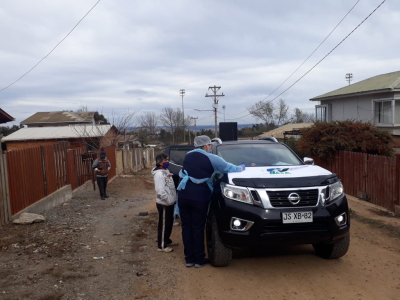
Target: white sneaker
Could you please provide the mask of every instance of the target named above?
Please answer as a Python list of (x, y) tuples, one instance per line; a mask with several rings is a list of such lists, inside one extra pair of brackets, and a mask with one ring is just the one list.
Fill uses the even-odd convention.
[(169, 253), (173, 251), (173, 248), (167, 247), (163, 249), (159, 248), (158, 247), (158, 252), (164, 252)]
[(181, 224), (179, 222), (175, 221), (174, 220), (173, 226), (179, 226)]

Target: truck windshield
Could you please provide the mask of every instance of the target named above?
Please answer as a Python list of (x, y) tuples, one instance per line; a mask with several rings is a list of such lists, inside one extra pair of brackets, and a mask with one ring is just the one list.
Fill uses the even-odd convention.
[(218, 145), (217, 150), (217, 154), (228, 162), (237, 165), (241, 164), (243, 161), (247, 168), (248, 167), (275, 166), (297, 165), (301, 165), (304, 163), (296, 157), (292, 152), (283, 145), (272, 143), (270, 144), (251, 144), (229, 145)]

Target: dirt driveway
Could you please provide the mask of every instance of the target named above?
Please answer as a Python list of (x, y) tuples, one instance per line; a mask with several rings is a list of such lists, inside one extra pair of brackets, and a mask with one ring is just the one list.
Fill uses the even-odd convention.
[[(8, 225), (0, 229), (0, 299), (38, 299), (42, 300), (63, 299), (224, 299), (400, 299), (400, 220), (359, 201), (351, 201), (352, 215), (351, 244), (348, 254), (339, 260), (326, 260), (316, 257), (311, 246), (303, 246), (270, 250), (262, 253), (239, 253), (227, 268), (214, 268), (208, 265), (200, 269), (184, 267), (183, 252), (179, 227), (174, 227), (173, 240), (180, 243), (172, 254), (156, 252), (156, 214), (152, 176), (148, 168), (134, 176), (115, 179), (109, 186), (110, 198), (104, 201), (100, 200), (96, 192), (79, 192), (70, 202), (45, 212), (46, 222), (32, 225)], [(137, 214), (148, 211), (150, 216), (141, 217)]]

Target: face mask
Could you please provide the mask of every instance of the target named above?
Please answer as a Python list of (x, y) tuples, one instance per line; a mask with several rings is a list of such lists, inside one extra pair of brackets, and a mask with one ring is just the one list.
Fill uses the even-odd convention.
[(100, 156), (100, 159), (104, 160), (105, 158), (105, 156)]
[(212, 153), (212, 149), (211, 148), (208, 152), (208, 153)]
[(169, 162), (164, 162), (162, 165), (163, 168), (166, 169), (168, 168), (169, 164)]

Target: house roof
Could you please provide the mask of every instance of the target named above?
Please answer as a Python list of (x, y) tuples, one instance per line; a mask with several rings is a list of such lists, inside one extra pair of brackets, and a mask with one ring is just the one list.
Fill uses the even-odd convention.
[(287, 131), (291, 131), (300, 129), (305, 128), (311, 127), (314, 123), (289, 123), (291, 124), (287, 124), (280, 127), (264, 133), (258, 136), (258, 138), (268, 136), (272, 136), (276, 138), (283, 139), (284, 137), (284, 132)]
[(112, 125), (73, 125), (69, 126), (45, 127), (22, 128), (17, 131), (3, 138), (2, 142), (16, 141), (35, 140), (64, 139), (73, 138), (81, 138), (100, 137), (104, 136), (112, 128), (116, 128)]
[(59, 111), (53, 112), (38, 112), (21, 122), (21, 124), (25, 125), (37, 123), (64, 123), (62, 122), (69, 123), (92, 123), (98, 112), (81, 112)]
[(400, 71), (375, 76), (359, 82), (350, 85), (327, 93), (318, 96), (310, 99), (312, 101), (317, 101), (324, 100), (331, 97), (335, 97), (345, 95), (350, 95), (369, 92), (390, 91), (396, 89), (400, 89)]
[(8, 122), (13, 121), (16, 119), (14, 118), (8, 114), (3, 110), (0, 107), (0, 123), (4, 123)]

